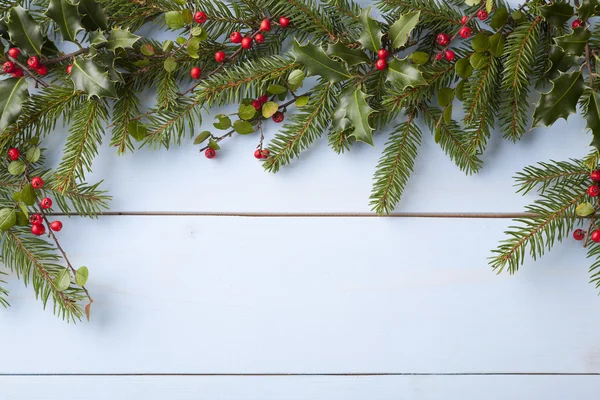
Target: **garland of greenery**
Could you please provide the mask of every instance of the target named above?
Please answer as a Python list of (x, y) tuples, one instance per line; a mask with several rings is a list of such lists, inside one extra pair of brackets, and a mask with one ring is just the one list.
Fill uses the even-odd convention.
[[(226, 139), (239, 135), (257, 135), (256, 157), (268, 172), (277, 172), (326, 133), (335, 153), (347, 152), (360, 141), (372, 145), (375, 132), (394, 125), (375, 171), (370, 207), (379, 214), (389, 214), (398, 203), (414, 166), (425, 123), (442, 149), (467, 175), (478, 171), (490, 135), (496, 127), (508, 140), (517, 141), (532, 127), (547, 126), (580, 110), (594, 136), (592, 153), (586, 159), (544, 163), (528, 167), (516, 177), (522, 193), (537, 189), (542, 196), (508, 232), (490, 262), (495, 270), (517, 271), (527, 251), (535, 259), (572, 232), (575, 225), (586, 225), (572, 234), (583, 242), (594, 262), (591, 268), (592, 280), (600, 287), (600, 231), (595, 224), (599, 193), (598, 148), (600, 144), (600, 32), (589, 21), (600, 14), (598, 0), (553, 1), (528, 0), (515, 10), (501, 0), (380, 0), (374, 7), (362, 8), (350, 0), (202, 0), (0, 0), (0, 31), (5, 79), (0, 80), (0, 144), (7, 157), (0, 176), (0, 222), (3, 264), (34, 289), (44, 306), (51, 300), (55, 313), (70, 322), (89, 316), (92, 299), (85, 286), (89, 270), (72, 266), (56, 235), (63, 225), (51, 214), (53, 203), (62, 213), (94, 217), (106, 209), (110, 197), (97, 185), (84, 181), (106, 131), (118, 155), (140, 146), (165, 147), (181, 144), (189, 134), (207, 158), (214, 158)], [(53, 170), (44, 169), (41, 143), (60, 121), (70, 127), (61, 163)], [(234, 103), (240, 108), (232, 115), (216, 114), (213, 131), (197, 132), (203, 109)], [(137, 35), (146, 23), (173, 32), (173, 40), (158, 41)], [(156, 104), (146, 109), (137, 95), (148, 88), (156, 89)], [(265, 143), (263, 125), (283, 123), (278, 133)], [(547, 87), (531, 111), (530, 98), (534, 87)], [(63, 52), (55, 44), (61, 41), (75, 43), (77, 51)], [(306, 76), (316, 76), (316, 83), (302, 89)], [(7, 305), (6, 292), (0, 280), (0, 303)], [(453, 109), (462, 103), (462, 117)]]

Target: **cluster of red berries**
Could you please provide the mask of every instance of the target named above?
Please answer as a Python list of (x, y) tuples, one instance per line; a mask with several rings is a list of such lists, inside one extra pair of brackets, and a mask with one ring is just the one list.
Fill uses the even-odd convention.
[(571, 24), (573, 29), (575, 29), (581, 27), (583, 24), (582, 20), (576, 19)]
[[(45, 234), (45, 228), (43, 224), (43, 218), (42, 214), (36, 213), (30, 216), (31, 230), (32, 234), (39, 236)], [(44, 182), (42, 178), (38, 176), (36, 176), (31, 179), (30, 183), (34, 189), (40, 189), (44, 187)], [(19, 150), (13, 147), (8, 150), (7, 155), (8, 159), (12, 161), (18, 160), (21, 154)], [(48, 209), (52, 207), (53, 201), (49, 197), (45, 197), (40, 201), (39, 205), (41, 209)], [(48, 224), (53, 231), (60, 231), (63, 226), (61, 221), (56, 220)]]
[(388, 58), (390, 54), (388, 50), (382, 48), (377, 52), (378, 58), (378, 59), (375, 65), (377, 69), (381, 71), (386, 69), (387, 67), (387, 58)]
[(256, 149), (254, 153), (254, 157), (257, 159), (265, 159), (269, 157), (270, 151), (267, 149), (262, 149), (258, 148), (260, 149)]
[[(592, 197), (596, 197), (600, 195), (600, 188), (597, 183), (600, 182), (600, 170), (595, 170), (590, 173), (590, 179), (595, 182), (588, 187), (587, 191), (588, 195)], [(579, 241), (585, 239), (585, 233), (582, 229), (578, 229), (573, 232), (574, 239)], [(591, 240), (598, 243), (600, 242), (600, 229), (596, 229), (591, 232), (590, 237)]]
[[(470, 29), (467, 25), (471, 18), (468, 16), (463, 16), (461, 19), (462, 28), (458, 31), (461, 38), (466, 39), (470, 37), (472, 33), (471, 27)], [(455, 52), (449, 49), (447, 49), (436, 54), (436, 59), (440, 61), (445, 58), (448, 61), (452, 61), (456, 58)], [(436, 40), (437, 44), (443, 47), (449, 46), (453, 38), (446, 33), (441, 33), (437, 35)], [(485, 21), (489, 17), (488, 13), (484, 10), (479, 10), (477, 13), (477, 18), (482, 21)]]
[[(48, 73), (48, 69), (45, 65), (41, 64), (40, 60), (38, 56), (32, 56), (27, 59), (27, 64), (29, 68), (36, 71), (39, 75), (43, 76)], [(22, 77), (24, 74), (23, 70), (18, 67), (13, 61), (7, 61), (3, 63), (2, 68), (3, 72), (8, 74), (9, 73), (14, 77)], [(21, 56), (21, 52), (18, 48), (14, 47), (9, 49), (7, 53), (10, 57), (16, 60)]]

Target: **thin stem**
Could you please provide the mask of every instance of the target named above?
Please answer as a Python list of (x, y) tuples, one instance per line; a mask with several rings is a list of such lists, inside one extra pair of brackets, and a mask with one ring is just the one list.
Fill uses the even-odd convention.
[[(65, 61), (69, 59), (74, 58), (79, 55), (88, 53), (90, 49), (88, 48), (83, 48), (71, 53), (65, 54), (61, 56), (54, 58), (49, 59), (44, 61), (44, 64), (47, 65), (58, 63)], [(103, 44), (100, 44), (95, 47), (103, 47)]]
[(20, 68), (29, 76), (34, 79), (36, 83), (41, 85), (44, 87), (48, 87), (49, 85), (45, 82), (37, 77), (33, 72), (31, 72), (29, 68), (14, 58), (7, 54), (7, 58), (15, 64)]

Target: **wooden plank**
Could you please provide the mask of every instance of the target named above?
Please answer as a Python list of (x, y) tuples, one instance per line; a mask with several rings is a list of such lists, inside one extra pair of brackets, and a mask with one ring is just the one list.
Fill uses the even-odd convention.
[(467, 219), (156, 217), (102, 217), (98, 221), (66, 220), (60, 236), (75, 265), (87, 265), (91, 271), (89, 287), (95, 298), (92, 323), (69, 326), (43, 310), (28, 289), (22, 289), (17, 279), (10, 278), (12, 308), (0, 311), (0, 343), (4, 343), (0, 373), (431, 373), (512, 372), (577, 373), (600, 372), (598, 298), (588, 281), (586, 253), (571, 240), (537, 264), (528, 263), (516, 276), (496, 276), (485, 262), (509, 221)]
[(3, 395), (12, 400), (59, 400), (68, 399), (105, 400), (159, 399), (180, 400), (333, 400), (337, 399), (352, 400), (394, 400), (398, 399), (409, 400), (441, 399), (450, 400), (529, 400), (534, 399), (557, 400), (572, 398), (579, 400), (596, 400), (600, 384), (600, 377), (596, 376), (438, 376), (332, 377), (328, 376), (276, 377), (224, 377), (220, 376), (200, 377), (171, 376), (167, 377), (114, 376), (106, 377), (64, 377), (60, 376), (38, 377), (0, 377), (0, 385)]

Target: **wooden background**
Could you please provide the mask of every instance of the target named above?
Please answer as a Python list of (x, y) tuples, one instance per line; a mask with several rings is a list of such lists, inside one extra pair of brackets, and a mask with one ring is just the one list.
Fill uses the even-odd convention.
[[(573, 240), (563, 243), (537, 263), (528, 262), (516, 276), (495, 275), (486, 260), (516, 213), (536, 197), (515, 195), (511, 177), (525, 165), (551, 159), (559, 160), (586, 155), (590, 139), (579, 116), (548, 129), (532, 130), (520, 144), (505, 142), (497, 134), (491, 139), (483, 170), (477, 176), (464, 177), (427, 134), (403, 200), (394, 217), (382, 218), (371, 215), (368, 204), (372, 174), (387, 134), (378, 135), (375, 148), (357, 144), (348, 155), (336, 156), (323, 139), (296, 162), (275, 175), (265, 173), (252, 155), (257, 138), (240, 136), (226, 142), (215, 160), (206, 160), (191, 143), (168, 151), (142, 150), (118, 159), (106, 143), (96, 161), (90, 181), (103, 179), (114, 198), (110, 213), (93, 222), (75, 217), (65, 221), (59, 237), (76, 265), (87, 265), (91, 272), (88, 286), (95, 300), (91, 322), (69, 326), (46, 311), (13, 275), (9, 279), (12, 308), (0, 311), (0, 399), (215, 399), (297, 400), (368, 399), (597, 399), (600, 388), (600, 298), (588, 281), (586, 253)], [(48, 144), (50, 164), (57, 163), (64, 136), (57, 133)], [(210, 127), (212, 119), (205, 117), (204, 127)]]

